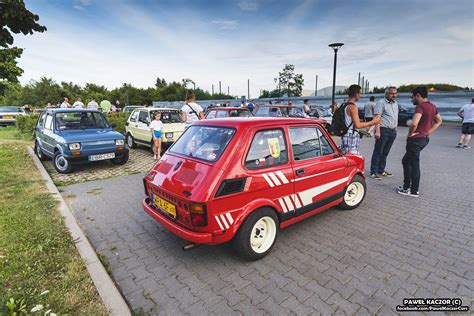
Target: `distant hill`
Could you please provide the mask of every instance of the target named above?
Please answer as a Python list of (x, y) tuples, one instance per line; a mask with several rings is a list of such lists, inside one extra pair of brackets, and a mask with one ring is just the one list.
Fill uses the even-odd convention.
[[(421, 86), (425, 86), (427, 87), (429, 91), (433, 92), (440, 91), (460, 91), (469, 90), (469, 87), (461, 87), (456, 85), (437, 83), (429, 83), (427, 84), (414, 84), (402, 85), (398, 87), (398, 92), (410, 92), (415, 88)], [(374, 87), (373, 89), (373, 93), (382, 93), (385, 91), (386, 87)]]

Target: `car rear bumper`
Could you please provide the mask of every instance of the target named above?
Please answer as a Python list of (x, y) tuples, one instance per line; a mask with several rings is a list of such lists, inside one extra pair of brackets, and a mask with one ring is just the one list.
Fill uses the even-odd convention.
[(12, 126), (16, 125), (16, 119), (0, 119), (0, 126)]
[(160, 213), (151, 205), (149, 197), (143, 198), (142, 205), (143, 209), (154, 219), (164, 226), (166, 228), (177, 236), (190, 242), (198, 244), (208, 244), (212, 243), (213, 239), (213, 235), (210, 233), (205, 233), (192, 231), (183, 227), (172, 221), (165, 216)]

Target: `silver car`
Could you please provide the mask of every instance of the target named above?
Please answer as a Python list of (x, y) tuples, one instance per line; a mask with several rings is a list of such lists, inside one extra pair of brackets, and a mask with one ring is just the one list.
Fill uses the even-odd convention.
[(16, 123), (16, 117), (20, 115), (26, 115), (26, 112), (22, 109), (17, 107), (5, 106), (0, 106), (0, 126), (8, 126), (15, 125)]

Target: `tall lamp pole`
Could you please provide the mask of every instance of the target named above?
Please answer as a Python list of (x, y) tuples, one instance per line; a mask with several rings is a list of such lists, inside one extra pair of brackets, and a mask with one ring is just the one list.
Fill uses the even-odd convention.
[(334, 50), (334, 61), (333, 78), (332, 97), (332, 101), (331, 105), (334, 104), (335, 100), (335, 92), (336, 74), (337, 57), (337, 53), (340, 48), (345, 44), (343, 43), (333, 43), (328, 45), (330, 47)]

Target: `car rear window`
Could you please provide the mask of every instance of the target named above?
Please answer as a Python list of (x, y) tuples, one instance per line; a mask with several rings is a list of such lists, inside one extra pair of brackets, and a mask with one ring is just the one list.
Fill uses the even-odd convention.
[(108, 128), (110, 127), (107, 121), (104, 116), (100, 113), (96, 112), (74, 111), (70, 111), (66, 112), (62, 112), (56, 113), (56, 130), (66, 130), (89, 129), (97, 129)]
[(235, 133), (235, 129), (225, 127), (209, 126), (190, 126), (180, 138), (170, 147), (169, 151), (186, 156), (202, 160), (213, 162), (217, 161), (224, 151), (231, 140)]
[(14, 112), (20, 113), (23, 111), (19, 108), (15, 107), (4, 106), (0, 106), (0, 112), (11, 112), (9, 113)]
[(229, 111), (229, 116), (232, 117), (246, 117), (250, 116), (250, 111), (248, 110), (233, 110)]

